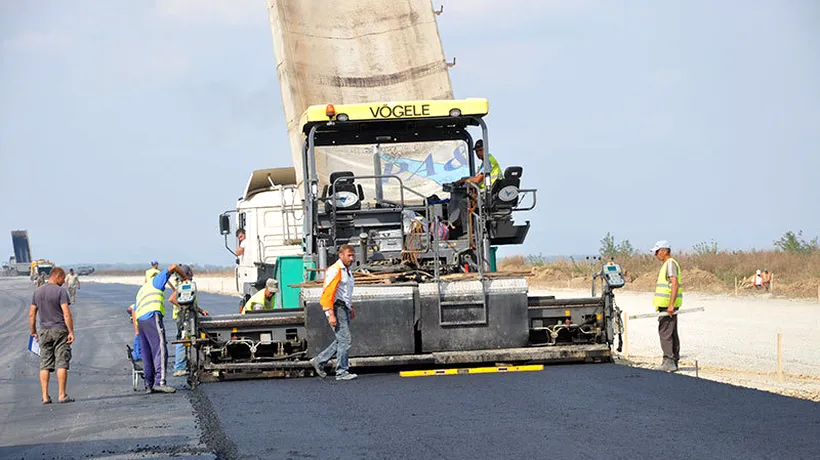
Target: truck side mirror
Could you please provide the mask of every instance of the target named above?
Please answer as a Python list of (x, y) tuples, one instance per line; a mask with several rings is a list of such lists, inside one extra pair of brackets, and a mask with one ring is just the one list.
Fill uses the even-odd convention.
[(220, 233), (223, 235), (230, 235), (230, 222), (229, 215), (225, 214), (221, 214), (219, 217), (219, 223)]

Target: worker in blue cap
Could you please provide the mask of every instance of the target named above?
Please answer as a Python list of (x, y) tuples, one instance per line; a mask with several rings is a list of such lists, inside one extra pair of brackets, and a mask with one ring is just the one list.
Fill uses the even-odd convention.
[(146, 392), (151, 393), (159, 392), (172, 393), (177, 390), (166, 383), (167, 355), (167, 345), (163, 318), (165, 313), (164, 302), (164, 291), (172, 274), (178, 275), (182, 281), (188, 280), (192, 274), (190, 267), (173, 264), (154, 276), (141, 287), (137, 293), (135, 305), (132, 317), (137, 324), (137, 330), (141, 343), (146, 388)]

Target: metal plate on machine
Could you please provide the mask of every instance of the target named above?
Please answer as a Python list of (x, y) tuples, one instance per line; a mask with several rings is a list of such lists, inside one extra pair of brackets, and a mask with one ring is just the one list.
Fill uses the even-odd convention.
[(528, 342), (527, 305), (527, 284), (525, 279), (499, 279), (486, 281), (486, 311), (481, 298), (484, 294), (481, 282), (476, 280), (441, 283), (441, 298), (434, 283), (418, 285), (421, 307), (421, 335), (423, 352), (431, 352), (519, 347), (526, 346)]
[(400, 251), (403, 249), (402, 236), (401, 230), (387, 230), (378, 232), (375, 237), (375, 240), (379, 247), (379, 251)]
[[(415, 321), (415, 288), (411, 286), (364, 286), (355, 288), (352, 302), (357, 316), (351, 323), (352, 346), (350, 352), (350, 357), (410, 354), (414, 353), (415, 345), (413, 325)], [(319, 301), (323, 288), (303, 288), (301, 292), (301, 301), (305, 308), (306, 313), (308, 352), (309, 356), (315, 356), (335, 339)]]

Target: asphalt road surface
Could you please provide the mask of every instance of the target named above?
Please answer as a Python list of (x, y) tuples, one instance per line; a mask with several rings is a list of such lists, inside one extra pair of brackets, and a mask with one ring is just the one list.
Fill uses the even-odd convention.
[[(695, 459), (820, 458), (820, 404), (688, 377), (613, 365), (546, 366), (544, 372), (404, 378), (392, 374), (366, 375), (353, 382), (312, 379), (234, 381), (202, 385), (194, 392), (186, 391), (182, 378), (171, 382), (182, 390), (172, 395), (148, 395), (132, 393), (124, 348), (132, 333), (124, 310), (137, 289), (133, 286), (85, 284), (74, 307), (77, 337), (69, 380), (69, 392), (78, 402), (65, 405), (40, 406), (37, 359), (24, 349), (27, 333), (27, 312), (32, 290), (25, 281), (0, 279), (0, 346), (7, 352), (0, 356), (0, 427), (0, 458), (92, 458), (361, 459), (446, 458), (451, 459), (542, 458), (621, 459), (652, 458)], [(201, 305), (215, 313), (233, 312), (237, 303), (233, 298), (203, 295)]]
[[(26, 278), (0, 278), (0, 367), (0, 459), (157, 458), (215, 458), (200, 441), (200, 434), (188, 391), (179, 391), (174, 394), (145, 394), (131, 390), (131, 364), (127, 360), (125, 346), (133, 341), (133, 329), (125, 308), (134, 302), (137, 286), (83, 284), (71, 309), (76, 325), (67, 393), (75, 399), (75, 403), (42, 405), (39, 383), (39, 358), (26, 349), (28, 337), (28, 316), (33, 288)], [(201, 299), (223, 312), (233, 311), (237, 303), (233, 298), (204, 294)], [(169, 341), (175, 337), (174, 325), (169, 315), (166, 324)], [(171, 378), (170, 384), (182, 390), (186, 387), (184, 378)], [(56, 375), (52, 374), (50, 393), (53, 400), (57, 399)], [(169, 347), (170, 362), (172, 366), (173, 347)]]

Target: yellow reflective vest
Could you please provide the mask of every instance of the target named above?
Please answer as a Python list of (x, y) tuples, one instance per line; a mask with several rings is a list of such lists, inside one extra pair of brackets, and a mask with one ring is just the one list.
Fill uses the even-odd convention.
[(679, 264), (675, 259), (670, 257), (667, 261), (662, 264), (657, 279), (655, 292), (652, 305), (656, 308), (657, 311), (662, 311), (668, 309), (672, 291), (670, 282), (667, 276), (668, 266), (670, 262), (676, 264), (678, 275), (678, 290), (674, 305), (675, 310), (682, 306), (683, 294), (683, 285), (681, 268)]
[(254, 310), (254, 305), (261, 305), (261, 309), (266, 310), (270, 310), (274, 309), (275, 301), (275, 292), (269, 301), (265, 297), (265, 289), (262, 289), (254, 294), (245, 304), (241, 314), (245, 314), (246, 312)]
[(145, 315), (154, 311), (159, 311), (164, 317), (164, 290), (156, 289), (153, 285), (153, 280), (150, 280), (143, 285), (139, 290), (136, 297), (136, 310), (135, 314), (136, 318), (140, 318)]
[[(503, 173), (502, 172), (499, 164), (495, 158), (491, 155), (487, 153), (487, 158), (490, 164), (489, 182), (492, 185), (498, 180), (502, 178)], [(480, 189), (484, 189), (484, 181), (482, 180), (478, 185)], [(478, 172), (483, 173), (483, 161), (481, 167)]]
[(145, 282), (147, 282), (151, 280), (154, 276), (160, 273), (160, 270), (153, 267), (145, 271)]

